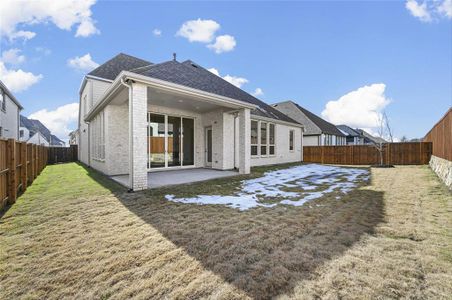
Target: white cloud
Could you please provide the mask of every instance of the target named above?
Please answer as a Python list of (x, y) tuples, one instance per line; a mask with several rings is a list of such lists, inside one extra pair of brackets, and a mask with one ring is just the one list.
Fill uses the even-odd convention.
[(189, 20), (182, 24), (182, 25), (176, 34), (177, 36), (181, 36), (187, 38), (191, 42), (199, 42), (208, 43), (212, 41), (214, 37), (216, 32), (220, 27), (218, 23), (213, 20), (204, 20), (199, 19), (195, 20)]
[(242, 85), (247, 83), (249, 82), (248, 79), (240, 77), (234, 76), (232, 76), (228, 74), (226, 76), (222, 77), (219, 72), (216, 68), (209, 68), (208, 71), (222, 78), (232, 84), (240, 88), (241, 88)]
[(431, 21), (431, 16), (429, 11), (427, 7), (427, 3), (425, 2), (421, 4), (418, 4), (416, 0), (408, 0), (405, 5), (406, 7), (413, 16), (419, 18), (422, 22), (427, 22)]
[(91, 6), (95, 4), (96, 0), (61, 0), (57, 1), (53, 0), (25, 1), (9, 0), (2, 0), (0, 3), (0, 35), (8, 38), (12, 40), (20, 38), (26, 40), (33, 38), (36, 34), (34, 32), (25, 30), (18, 30), (18, 27), (26, 26), (30, 26), (41, 23), (52, 23), (62, 30), (71, 30), (73, 26), (78, 25), (75, 36), (85, 37), (94, 34), (99, 33), (98, 29), (94, 26), (95, 21), (92, 18)]
[(437, 8), (438, 13), (442, 14), (449, 18), (452, 18), (452, 0), (445, 0), (442, 4), (438, 6), (438, 10)]
[(82, 21), (77, 29), (75, 36), (78, 37), (87, 37), (91, 35), (98, 34), (100, 34), (100, 31), (95, 27), (94, 22), (93, 20), (89, 19), (90, 20), (86, 20)]
[(254, 92), (253, 91), (253, 95), (257, 97), (258, 96), (263, 96), (264, 94), (263, 90), (260, 88), (256, 88)]
[(25, 60), (26, 59), (25, 56), (20, 54), (21, 52), (21, 50), (16, 48), (13, 48), (2, 52), (1, 61), (6, 64), (10, 64), (15, 65), (23, 63)]
[(42, 122), (52, 133), (58, 137), (63, 140), (67, 140), (69, 132), (71, 132), (78, 118), (79, 104), (77, 103), (71, 103), (59, 107), (54, 110), (43, 109), (33, 113), (29, 115), (29, 118), (38, 120)]
[(68, 66), (77, 70), (87, 72), (92, 70), (99, 66), (99, 64), (93, 61), (90, 54), (88, 53), (83, 56), (79, 57), (78, 56), (67, 61)]
[(41, 80), (43, 76), (41, 74), (37, 75), (30, 72), (26, 72), (20, 69), (16, 70), (7, 69), (4, 63), (0, 60), (0, 78), (8, 88), (13, 92), (19, 92), (23, 91), (27, 89)]
[(161, 30), (156, 28), (156, 29), (153, 30), (153, 35), (158, 37), (162, 35), (162, 31)]
[(223, 35), (216, 37), (215, 42), (215, 43), (207, 45), (208, 48), (213, 50), (218, 54), (231, 51), (235, 48), (236, 44), (235, 38), (233, 36), (229, 35)]
[(207, 70), (214, 74), (218, 76), (220, 76), (219, 71), (215, 68), (211, 68)]
[(382, 83), (379, 83), (361, 87), (354, 91), (350, 92), (336, 100), (327, 102), (325, 108), (322, 113), (322, 117), (336, 125), (345, 124), (354, 128), (365, 128), (371, 131), (374, 128), (378, 126), (378, 121), (381, 117), (381, 111), (391, 102), (384, 94), (386, 86)]
[(46, 56), (51, 54), (53, 52), (49, 49), (44, 47), (36, 47), (35, 49), (36, 51), (45, 55), (46, 55)]
[(227, 75), (223, 77), (223, 79), (236, 86), (240, 88), (241, 88), (242, 85), (248, 83), (249, 81), (245, 78), (228, 75)]
[(432, 1), (424, 0), (422, 3), (417, 0), (407, 0), (405, 6), (406, 8), (411, 14), (413, 16), (424, 22), (430, 22), (434, 20), (438, 20), (440, 18), (444, 17), (448, 18), (452, 18), (452, 0), (436, 0)]

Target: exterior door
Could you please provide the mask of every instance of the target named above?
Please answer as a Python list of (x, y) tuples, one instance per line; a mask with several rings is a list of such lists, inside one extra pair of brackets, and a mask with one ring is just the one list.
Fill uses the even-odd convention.
[(206, 156), (205, 154), (206, 160), (205, 158), (206, 162), (205, 163), (207, 167), (211, 167), (212, 165), (212, 129), (211, 127), (207, 127), (205, 130), (205, 140), (206, 150), (205, 148)]

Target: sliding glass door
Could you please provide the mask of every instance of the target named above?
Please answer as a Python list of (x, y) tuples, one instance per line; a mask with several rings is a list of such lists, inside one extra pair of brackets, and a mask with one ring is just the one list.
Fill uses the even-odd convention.
[(160, 114), (148, 113), (148, 169), (153, 168), (178, 167), (194, 165), (194, 120), (189, 118)]

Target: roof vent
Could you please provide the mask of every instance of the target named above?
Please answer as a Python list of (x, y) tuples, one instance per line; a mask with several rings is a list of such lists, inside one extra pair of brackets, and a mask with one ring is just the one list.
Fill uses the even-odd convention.
[(191, 64), (192, 66), (196, 68), (198, 68), (198, 66), (196, 64), (192, 63)]
[(176, 53), (173, 53), (173, 61), (176, 61)]

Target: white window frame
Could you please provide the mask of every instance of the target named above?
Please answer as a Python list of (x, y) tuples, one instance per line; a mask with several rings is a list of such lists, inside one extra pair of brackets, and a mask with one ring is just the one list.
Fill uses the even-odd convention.
[[(267, 138), (268, 144), (268, 156), (271, 157), (276, 156), (276, 124), (274, 123), (268, 123), (268, 140)], [(273, 144), (271, 144), (270, 135), (270, 127), (273, 126)], [(270, 153), (270, 149), (273, 145), (274, 153), (272, 154)]]
[[(263, 157), (267, 157), (268, 155), (268, 122), (259, 121), (259, 146), (260, 156)], [(262, 142), (262, 130), (264, 127), (262, 126), (265, 126), (265, 143)], [(265, 149), (265, 154), (262, 154), (262, 150), (263, 146)]]
[(0, 109), (4, 112), (6, 112), (6, 94), (4, 90), (2, 89), (4, 88), (0, 88), (1, 100)]
[[(252, 158), (265, 157), (272, 157), (276, 156), (277, 149), (276, 148), (276, 124), (272, 122), (256, 120), (252, 119), (251, 122), (256, 122), (257, 124), (257, 144), (251, 144), (250, 147), (250, 152), (253, 146), (257, 147), (257, 154), (253, 155), (252, 153), (251, 156)], [(261, 130), (261, 124), (266, 124), (266, 141), (265, 145), (263, 144), (261, 139), (262, 135)], [(274, 144), (270, 144), (270, 126), (273, 125), (274, 127)], [(274, 146), (274, 154), (270, 154), (270, 146)], [(261, 147), (266, 147), (266, 154), (262, 154)], [(251, 134), (251, 129), (250, 131), (250, 136)]]
[(90, 124), (92, 124), (91, 131), (92, 136), (91, 137), (91, 141), (92, 145), (91, 150), (93, 160), (101, 161), (105, 161), (105, 121), (104, 110), (96, 116)]
[[(295, 150), (295, 130), (291, 129), (289, 131), (289, 152), (294, 152)], [(291, 144), (292, 141), (292, 146)]]
[[(250, 149), (251, 157), (258, 157), (260, 153), (260, 125), (258, 120), (251, 120), (250, 129)], [(252, 126), (251, 126), (254, 121), (257, 125), (256, 126), (257, 132), (257, 136), (256, 138), (257, 142), (256, 144), (252, 144), (251, 141), (252, 140), (251, 135), (252, 129), (251, 131)], [(257, 150), (256, 153), (257, 154), (252, 154), (252, 147), (255, 146)]]

